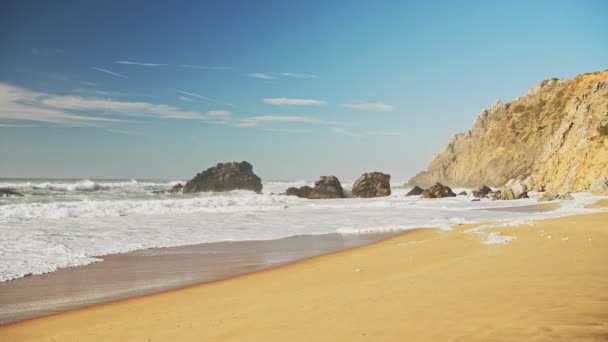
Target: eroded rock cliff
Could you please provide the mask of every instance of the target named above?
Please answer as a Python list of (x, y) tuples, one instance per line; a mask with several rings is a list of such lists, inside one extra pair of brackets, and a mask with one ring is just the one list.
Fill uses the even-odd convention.
[(421, 172), (409, 181), (409, 185), (429, 186), (438, 182), (458, 187), (477, 187), (485, 184), (497, 187), (512, 179), (521, 180), (529, 189), (536, 190), (544, 189), (556, 191), (587, 191), (600, 179), (608, 174), (608, 71), (580, 75), (571, 80), (550, 79), (542, 82), (523, 96), (508, 103), (495, 102), (491, 108), (482, 111), (475, 120), (472, 129), (467, 132), (456, 134), (444, 149), (431, 160), (427, 171)]

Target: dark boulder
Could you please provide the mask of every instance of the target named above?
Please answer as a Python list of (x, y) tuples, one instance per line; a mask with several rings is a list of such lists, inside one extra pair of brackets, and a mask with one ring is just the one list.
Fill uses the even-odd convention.
[(343, 189), (337, 177), (333, 176), (321, 176), (319, 180), (315, 182), (315, 186), (314, 187), (307, 197), (310, 199), (322, 199), (345, 198), (344, 194)]
[(458, 196), (467, 196), (468, 195), (466, 191), (460, 191), (462, 192), (458, 193)]
[(442, 185), (441, 183), (436, 183), (436, 184), (428, 189), (423, 191), (421, 195), (422, 195), (423, 198), (437, 198), (452, 197), (456, 197), (456, 196), (450, 187)]
[(372, 173), (366, 173), (359, 177), (355, 182), (352, 189), (352, 196), (356, 198), (360, 198), (383, 197), (391, 195), (390, 182), (390, 175), (378, 172), (374, 172)]
[(303, 186), (299, 188), (293, 187), (291, 187), (287, 189), (285, 194), (289, 196), (295, 196), (303, 198), (308, 198), (308, 196), (312, 190), (313, 189), (309, 186)]
[(250, 190), (261, 194), (262, 188), (261, 179), (253, 173), (253, 166), (244, 160), (243, 162), (219, 163), (215, 166), (208, 169), (198, 174), (192, 179), (186, 183), (183, 187), (179, 184), (173, 187), (169, 192), (176, 193), (219, 192), (237, 190)]
[(492, 189), (484, 185), (480, 188), (472, 191), (473, 196), (477, 198), (481, 198), (485, 197), (490, 193), (492, 192)]
[(11, 189), (5, 188), (1, 188), (0, 191), (0, 197), (22, 197), (25, 196), (21, 193), (17, 191)]
[(423, 189), (418, 186), (416, 186), (410, 190), (406, 195), (407, 196), (414, 196), (421, 195), (423, 193), (424, 189)]

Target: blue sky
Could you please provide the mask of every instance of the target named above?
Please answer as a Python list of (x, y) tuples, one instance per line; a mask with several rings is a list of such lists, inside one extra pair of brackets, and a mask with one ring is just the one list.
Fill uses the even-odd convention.
[(0, 12), (0, 177), (187, 178), (219, 161), (248, 160), (263, 179), (313, 179), (328, 173), (348, 181), (367, 171), (391, 172), (394, 182), (403, 181), (426, 167), (433, 154), (439, 151), (454, 133), (467, 130), (478, 113), (497, 99), (506, 101), (521, 95), (547, 77), (570, 78), (580, 73), (608, 69), (608, 1), (417, 2), (397, 1), (3, 1)]

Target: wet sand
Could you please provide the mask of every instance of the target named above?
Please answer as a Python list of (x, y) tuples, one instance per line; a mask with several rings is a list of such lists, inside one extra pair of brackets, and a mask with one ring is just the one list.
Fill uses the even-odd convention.
[(224, 242), (165, 248), (150, 249), (101, 257), (105, 261), (79, 267), (64, 268), (48, 274), (36, 275), (0, 283), (0, 325), (100, 303), (149, 294), (196, 284), (208, 282), (266, 269), (306, 258), (372, 243), (391, 236), (390, 234), (346, 235), (327, 234), (323, 235), (300, 236), (276, 240), (256, 241)]
[(603, 341), (608, 339), (608, 222), (608, 212), (539, 221), (531, 225), (492, 228), (488, 231), (517, 237), (507, 245), (485, 245), (483, 236), (467, 233), (474, 225), (459, 226), (452, 230), (420, 229), (359, 248), (338, 252), (235, 278), (68, 312), (0, 327), (0, 340), (15, 341), (353, 341)]

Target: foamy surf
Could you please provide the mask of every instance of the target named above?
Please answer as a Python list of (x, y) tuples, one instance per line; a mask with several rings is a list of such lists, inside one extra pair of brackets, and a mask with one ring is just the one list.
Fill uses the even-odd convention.
[[(363, 199), (310, 200), (278, 195), (289, 187), (312, 184), (304, 180), (289, 182), (273, 181), (264, 183), (264, 194), (241, 191), (184, 195), (153, 194), (152, 191), (171, 188), (177, 181), (116, 180), (50, 180), (36, 181), (2, 180), (0, 187), (11, 187), (23, 192), (25, 197), (0, 199), (0, 282), (30, 274), (47, 273), (63, 267), (83, 265), (98, 261), (100, 256), (155, 247), (175, 246), (223, 241), (276, 239), (299, 235), (337, 233), (346, 234), (363, 234), (435, 227), (447, 229), (461, 223), (495, 222), (506, 224), (590, 212), (594, 211), (583, 207), (598, 199), (589, 195), (575, 193), (575, 200), (567, 203), (557, 210), (545, 212), (486, 210), (516, 206), (528, 206), (536, 203), (535, 198), (511, 201), (490, 201), (472, 202), (469, 196), (442, 199), (424, 200), (417, 197), (405, 197), (406, 189), (395, 189), (392, 195), (384, 198)], [(490, 235), (487, 240), (506, 244), (505, 236)]]

